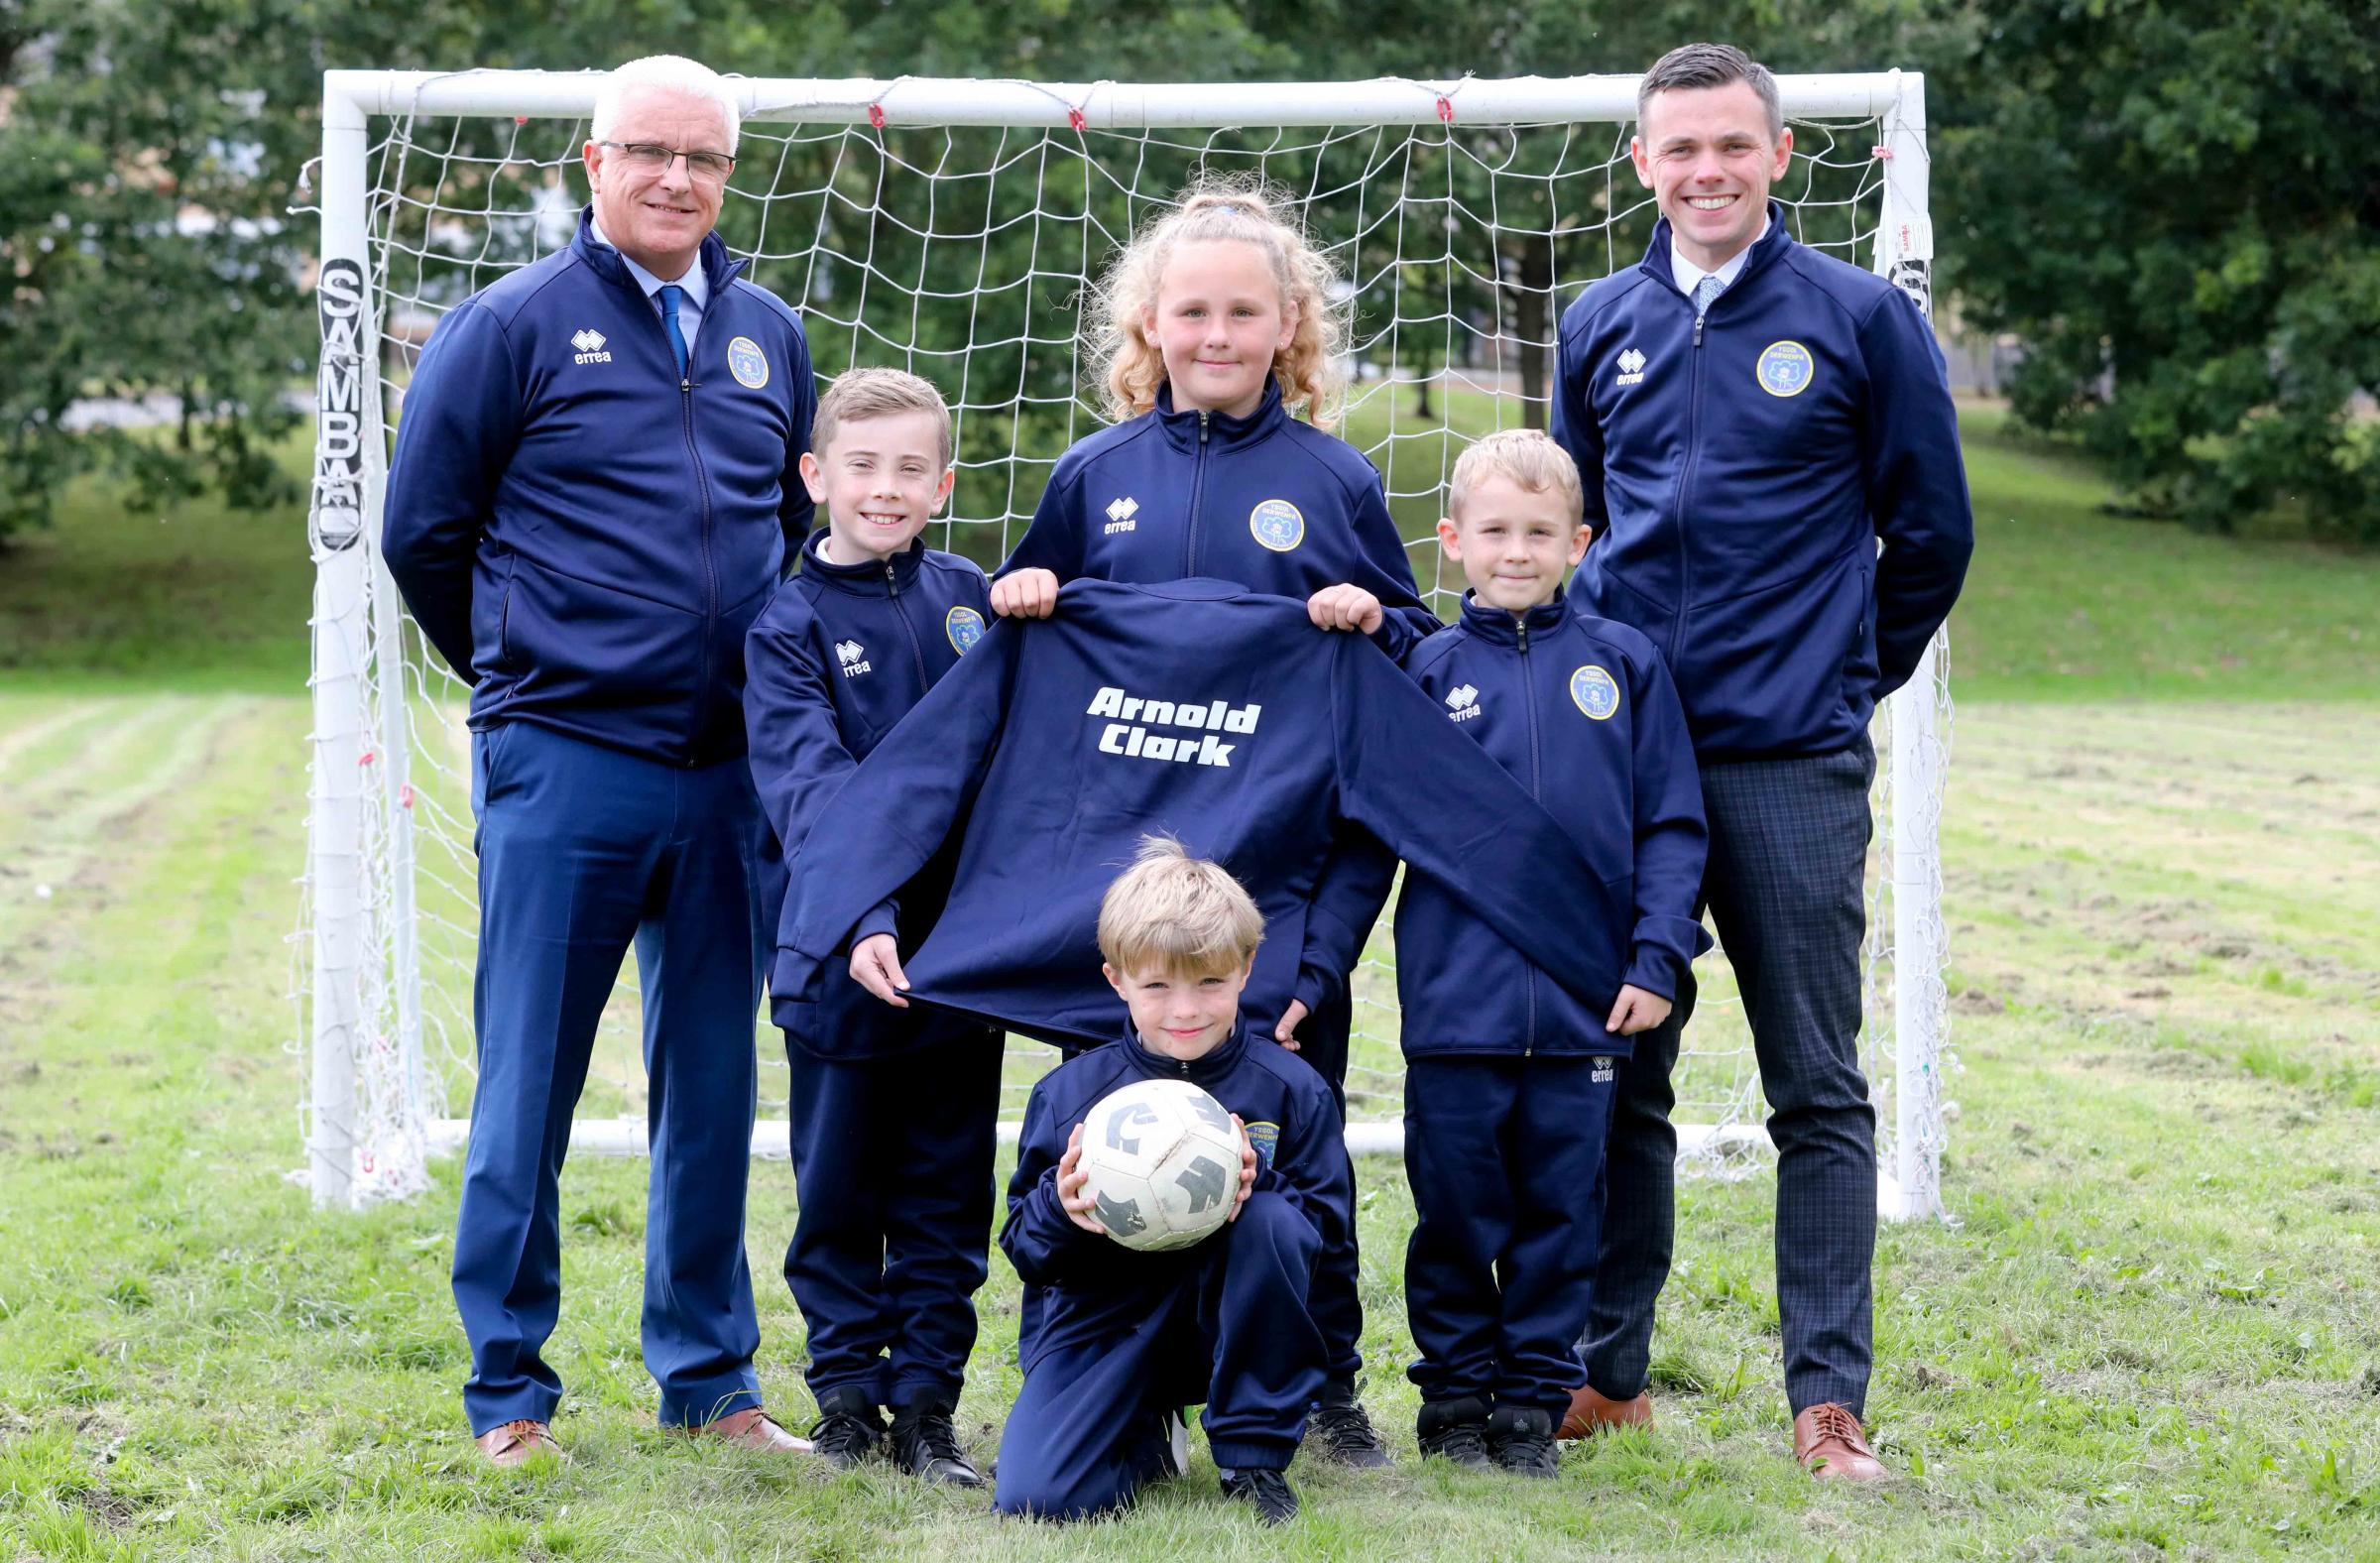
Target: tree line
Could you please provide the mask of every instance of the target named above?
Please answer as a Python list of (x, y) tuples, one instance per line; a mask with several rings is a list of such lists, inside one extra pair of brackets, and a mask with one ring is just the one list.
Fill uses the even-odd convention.
[[(70, 0), (0, 0), (0, 534), (48, 519), (65, 482), (92, 470), (120, 478), (137, 506), (212, 488), (247, 506), (290, 501), (298, 488), (276, 451), (301, 414), (286, 395), (313, 374), (314, 312), (297, 283), (316, 243), (312, 220), (287, 212), (319, 146), (320, 72), (326, 68), (583, 67), (667, 49), (751, 75), (974, 75), (1075, 79), (1287, 79), (1629, 72), (1693, 36), (1736, 41), (1782, 72), (1899, 64), (1928, 72), (1938, 297), (1965, 328), (2021, 341), (2009, 401), (2027, 425), (2071, 432), (2106, 458), (2141, 511), (2222, 529), (2276, 511), (2337, 536), (2380, 540), (2380, 0), (1752, 0), (1713, 5), (1385, 0), (1034, 0), (1025, 6), (867, 0), (600, 0), (555, 12), (514, 0), (179, 0), (170, 7)], [(1508, 210), (1495, 268), (1511, 287), (1422, 267), (1405, 281), (1522, 341), (1541, 340), (1562, 223)], [(93, 397), (155, 397), (180, 410), (162, 429), (68, 429), (67, 410)], [(1021, 389), (1017, 418), (1043, 417), (1046, 365), (993, 359), (970, 371)], [(786, 166), (801, 152), (771, 148), (782, 188), (835, 172)], [(1453, 329), (1403, 348), (1412, 369), (1454, 349)], [(886, 269), (908, 261), (894, 223), (870, 236)], [(1524, 350), (1513, 367), (1541, 395), (1543, 358)], [(731, 205), (724, 233), (735, 243), (758, 205)], [(885, 331), (934, 332), (886, 305)], [(1017, 295), (978, 308), (1063, 303)], [(1435, 173), (1475, 180), (1478, 158)], [(969, 442), (1001, 437), (986, 419)]]

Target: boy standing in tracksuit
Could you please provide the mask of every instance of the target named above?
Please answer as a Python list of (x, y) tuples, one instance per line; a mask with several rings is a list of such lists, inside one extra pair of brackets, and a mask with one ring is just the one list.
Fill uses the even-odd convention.
[[(1337, 1102), (1319, 1073), (1251, 1028), (1239, 1011), (1265, 921), (1248, 893), (1217, 863), (1192, 859), (1173, 838), (1151, 837), (1102, 900), (1097, 926), (1104, 974), (1128, 1008), (1122, 1038), (1079, 1054), (1041, 1079), (1028, 1102), (1001, 1245), (1039, 1306), (1026, 1309), (1018, 1349), (1025, 1380), (1003, 1436), (995, 1505), (1005, 1513), (1059, 1519), (1086, 1518), (1127, 1504), (1145, 1481), (1182, 1472), (1187, 1452), (1180, 1407), (1203, 1403), (1202, 1421), (1228, 1497), (1249, 1503), (1264, 1523), (1286, 1523), (1299, 1506), (1285, 1476), (1326, 1370), (1325, 1330), (1309, 1302), (1315, 1264), (1352, 1225), (1352, 1175)], [(1150, 1079), (1185, 1079), (1211, 1094), (1242, 1126), (1242, 1186), (1229, 1224), (1188, 1249), (1133, 1253), (1108, 1240), (1078, 1167), (1087, 1113), (1113, 1090)]]
[(1638, 631), (1572, 611), (1560, 587), (1589, 542), (1576, 464), (1542, 432), (1510, 431), (1481, 439), (1456, 463), (1441, 543), (1470, 581), (1459, 622), (1423, 643), (1408, 668), (1450, 721), (1476, 740), (1559, 821), (1604, 879), (1600, 902), (1545, 910), (1589, 923), (1608, 946), (1621, 979), (1608, 1007), (1589, 1007), (1422, 876), (1408, 877), (1394, 919), (1407, 1083), (1406, 1161), (1417, 1213), (1406, 1263), (1407, 1314), (1420, 1357), (1409, 1371), (1424, 1399), (1417, 1423), (1422, 1454), (1544, 1477), (1558, 1469), (1555, 1435), (1580, 1373), (1574, 1344), (1588, 1317), (1603, 1206), (1603, 1160), (1618, 1071), (1636, 1033), (1661, 1022), (1691, 960), (1711, 943), (1693, 913), (1707, 848), (1703, 807), (1685, 716), (1660, 655)]
[[(784, 1030), (790, 1077), (790, 1137), (800, 1209), (784, 1271), (808, 1330), (808, 1383), (821, 1412), (811, 1436), (819, 1456), (844, 1469), (883, 1452), (909, 1474), (964, 1487), (983, 1482), (957, 1442), (952, 1417), (978, 1326), (971, 1299), (986, 1275), (1001, 1041), (998, 1031), (937, 1011), (882, 1003), (836, 971), (810, 996), (774, 992), (772, 1017)], [(820, 810), (875, 746), (985, 632), (989, 587), (972, 561), (926, 548), (918, 535), (952, 487), (952, 423), (938, 392), (919, 377), (887, 369), (856, 369), (837, 378), (822, 398), (802, 477), (829, 517), (748, 639), (746, 706), (754, 781), (796, 884), (804, 872), (802, 845)], [(867, 933), (929, 925), (947, 883), (947, 866), (930, 863), (862, 924)]]

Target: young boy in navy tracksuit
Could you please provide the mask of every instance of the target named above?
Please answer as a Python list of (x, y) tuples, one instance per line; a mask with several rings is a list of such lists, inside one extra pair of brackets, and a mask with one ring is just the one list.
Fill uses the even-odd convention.
[[(800, 1209), (784, 1271), (808, 1330), (808, 1383), (821, 1413), (811, 1435), (819, 1455), (846, 1469), (880, 1452), (913, 1475), (966, 1487), (983, 1481), (958, 1444), (951, 1419), (978, 1325), (971, 1298), (987, 1274), (1001, 1036), (979, 1023), (871, 997), (845, 973), (830, 972), (812, 997), (774, 991), (772, 1017), (784, 1030), (790, 1077), (790, 1139)], [(820, 810), (873, 748), (985, 632), (989, 587), (973, 562), (927, 548), (918, 536), (953, 484), (951, 421), (938, 392), (921, 378), (889, 369), (856, 369), (836, 378), (821, 400), (801, 476), (829, 518), (748, 637), (746, 706), (753, 779), (795, 882), (803, 875), (802, 845)], [(862, 926), (899, 939), (900, 925), (929, 926), (949, 871), (931, 863)]]
[[(1339, 1112), (1328, 1086), (1309, 1065), (1255, 1033), (1238, 1011), (1264, 925), (1255, 903), (1219, 864), (1189, 858), (1176, 840), (1152, 837), (1103, 899), (1097, 927), (1104, 973), (1130, 1012), (1122, 1038), (1079, 1054), (1040, 1080), (1027, 1107), (1001, 1245), (1039, 1306), (1027, 1312), (1018, 1348), (1025, 1381), (1003, 1435), (995, 1503), (1002, 1512), (1057, 1519), (1085, 1518), (1128, 1504), (1143, 1482), (1182, 1472), (1187, 1448), (1178, 1408), (1203, 1403), (1202, 1422), (1227, 1496), (1250, 1504), (1266, 1524), (1293, 1519), (1299, 1505), (1284, 1476), (1325, 1374), (1327, 1346), (1308, 1299), (1316, 1262), (1352, 1221), (1351, 1173)], [(1210, 1093), (1243, 1126), (1241, 1191), (1228, 1225), (1186, 1250), (1138, 1254), (1111, 1242), (1098, 1222), (1079, 1162), (1085, 1113), (1115, 1089), (1145, 1079), (1186, 1079)]]
[(1686, 967), (1710, 942), (1693, 913), (1707, 849), (1704, 812), (1685, 715), (1660, 655), (1638, 631), (1572, 611), (1560, 588), (1589, 542), (1576, 464), (1545, 434), (1514, 430), (1481, 439), (1456, 464), (1441, 544), (1470, 581), (1459, 623), (1430, 638), (1408, 663), (1419, 684), (1561, 823), (1605, 880), (1600, 903), (1546, 907), (1546, 915), (1597, 922), (1621, 954), (1621, 979), (1606, 1011), (1583, 1004), (1423, 876), (1409, 876), (1394, 920), (1407, 1084), (1406, 1161), (1417, 1212), (1406, 1263), (1407, 1312), (1420, 1357), (1409, 1373), (1424, 1397), (1417, 1428), (1423, 1455), (1548, 1477), (1557, 1469), (1555, 1433), (1581, 1375), (1574, 1346), (1587, 1319), (1602, 1217), (1604, 1151), (1618, 1071), (1637, 1034), (1666, 1017)]

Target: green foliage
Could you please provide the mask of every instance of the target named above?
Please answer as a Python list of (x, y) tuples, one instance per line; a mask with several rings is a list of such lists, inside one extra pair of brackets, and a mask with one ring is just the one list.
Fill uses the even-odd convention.
[(2079, 428), (2144, 509), (2221, 528), (2267, 511), (2298, 515), (2318, 531), (2380, 540), (2380, 427), (2355, 395), (2380, 388), (2380, 7), (2371, 0), (2197, 0), (2177, 5), (2012, 0), (1943, 60), (1930, 95), (1938, 130), (1934, 196), (1949, 281), (1973, 326), (2021, 334), (2028, 354), (2011, 390), (2016, 413), (2035, 426)]
[[(0, 83), (13, 90), (0, 157), (0, 273), (14, 284), (0, 295), (0, 534), (47, 517), (56, 492), (75, 471), (102, 464), (133, 479), (132, 502), (150, 508), (213, 484), (249, 504), (288, 497), (294, 486), (264, 448), (293, 419), (276, 399), (309, 357), (294, 302), (295, 250), (259, 170), (269, 162), (295, 168), (304, 130), (261, 110), (268, 87), (247, 22), (257, 7), (220, 1), (165, 7), (98, 6), (38, 0), (0, 15)], [(159, 392), (180, 399), (184, 416), (167, 440), (108, 430), (76, 439), (58, 426), (69, 403), (88, 396), (141, 397)]]
[[(1909, 62), (1931, 71), (1941, 287), (1969, 324), (2026, 338), (2012, 398), (2026, 422), (2082, 430), (2140, 508), (2224, 526), (2271, 509), (2342, 535), (2380, 538), (2380, 423), (2355, 397), (2380, 379), (2380, 0), (2192, 0), (2162, 7), (2133, 0), (1740, 0), (1715, 6), (1668, 0), (1628, 7), (1534, 0), (1451, 7), (1414, 1), (1040, 0), (885, 5), (848, 0), (599, 0), (558, 11), (523, 0), (193, 0), (167, 6), (20, 0), (0, 10), (0, 534), (47, 518), (67, 482), (95, 468), (129, 479), (127, 502), (145, 510), (212, 488), (242, 507), (289, 498), (297, 480), (270, 455), (294, 420), (281, 398), (310, 378), (315, 344), (305, 286), (316, 241), (299, 173), (316, 152), (321, 69), (478, 64), (577, 68), (667, 48), (752, 75), (1027, 75), (1048, 79), (1244, 79), (1635, 71), (1682, 39), (1727, 37), (1785, 71)], [(1504, 179), (1502, 286), (1416, 264), (1432, 312), (1528, 342), (1542, 334), (1559, 243), (1527, 237), (1543, 216)], [(109, 430), (69, 437), (59, 420), (79, 399), (176, 397), (184, 415), (164, 436)], [(1408, 193), (1478, 201), (1495, 146), (1458, 124), (1468, 156), (1420, 155), (1399, 180)], [(1048, 366), (986, 362), (980, 373), (1020, 386), (1016, 428), (1049, 437)], [(1006, 415), (969, 429), (971, 461), (1016, 443)], [(1450, 338), (1408, 332), (1409, 369), (1435, 366)], [(1526, 388), (1543, 391), (1543, 355), (1523, 348), (1516, 366)], [(1614, 240), (1623, 254), (1650, 224), (1641, 213)], [(1566, 207), (1564, 230), (1597, 217)], [(1021, 308), (1022, 293), (979, 307)]]

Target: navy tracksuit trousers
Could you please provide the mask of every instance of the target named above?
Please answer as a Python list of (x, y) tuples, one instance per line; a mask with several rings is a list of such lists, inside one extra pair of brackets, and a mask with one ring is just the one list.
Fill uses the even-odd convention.
[(744, 759), (689, 770), (512, 721), (473, 736), (481, 913), (475, 1000), (478, 1070), (451, 1280), (474, 1363), (463, 1396), (475, 1436), (517, 1418), (551, 1420), (563, 1387), (542, 1354), (560, 1306), (559, 1175), (597, 1025), (628, 948), (635, 946), (641, 979), (651, 1150), (643, 1326), (644, 1361), (659, 1387), (661, 1422), (694, 1425), (761, 1402), (752, 1361), (759, 1340), (744, 1243), (747, 1173), (757, 1081), (755, 1018), (773, 935), (765, 910), (773, 854)]
[(1064, 1311), (1045, 1302), (1040, 1314), (1058, 1316), (1027, 1343), (1024, 1383), (1007, 1422), (999, 1455), (995, 1505), (1001, 1512), (1056, 1519), (1086, 1518), (1127, 1505), (1143, 1484), (1165, 1473), (1164, 1413), (1203, 1401), (1202, 1423), (1220, 1469), (1286, 1469), (1296, 1451), (1308, 1406), (1322, 1388), (1324, 1345), (1306, 1302), (1320, 1239), (1309, 1220), (1276, 1191), (1253, 1193), (1236, 1220), (1191, 1252), (1202, 1259), (1171, 1291), (1155, 1291), (1127, 1329), (1070, 1335)]
[(989, 1029), (882, 1057), (824, 1059), (788, 1039), (791, 1148), (800, 1208), (785, 1262), (785, 1276), (808, 1329), (808, 1384), (816, 1398), (856, 1383), (879, 1405), (899, 1406), (926, 1398), (955, 1406), (978, 1328), (972, 1297), (985, 1280), (995, 1200), (995, 1133), (1003, 1049), (1001, 1033)]
[[(1351, 1395), (1362, 1368), (1363, 1311), (1360, 1294), (1360, 1252), (1352, 1223), (1349, 1244), (1343, 1251), (1321, 1253), (1315, 1265), (1308, 1307), (1326, 1342), (1326, 1372), (1322, 1383), (1332, 1390)], [(1325, 1078), (1345, 1118), (1345, 1079), (1349, 1063), (1353, 1022), (1352, 1001), (1344, 991), (1307, 1016), (1295, 1033), (1300, 1043), (1299, 1056)], [(1028, 1287), (1020, 1318), (1027, 1326), (1037, 1316), (1038, 1302)], [(1087, 1049), (1060, 1047), (1062, 1057), (1070, 1058)], [(1259, 1034), (1271, 1036), (1268, 1027)]]
[(1408, 1372), (1426, 1402), (1467, 1398), (1547, 1410), (1559, 1421), (1582, 1375), (1575, 1345), (1588, 1317), (1603, 1218), (1605, 1149), (1620, 1062), (1578, 1055), (1425, 1055), (1408, 1059), (1404, 1152), (1417, 1215), (1405, 1265), (1408, 1320), (1420, 1356)]
[[(1360, 1253), (1352, 1224), (1346, 1249), (1321, 1255), (1314, 1274), (1310, 1307), (1325, 1339), (1328, 1354), (1326, 1383), (1335, 1390), (1351, 1391), (1364, 1364), (1361, 1351), (1363, 1313), (1360, 1295)], [(1346, 1105), (1345, 1081), (1349, 1062), (1353, 1022), (1352, 1000), (1344, 990), (1308, 1016), (1297, 1029), (1301, 1057), (1329, 1083), (1344, 1120)]]

